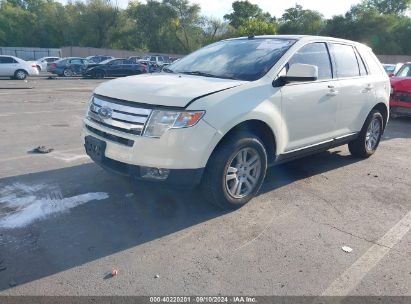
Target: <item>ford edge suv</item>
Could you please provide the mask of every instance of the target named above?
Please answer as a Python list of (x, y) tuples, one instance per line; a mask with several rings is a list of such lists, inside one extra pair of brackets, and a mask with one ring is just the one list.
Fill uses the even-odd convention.
[(165, 182), (189, 186), (200, 184), (209, 202), (224, 208), (236, 208), (245, 204), (256, 195), (262, 184), (268, 167), (347, 143), (350, 151), (356, 157), (367, 158), (376, 151), (388, 120), (390, 87), (389, 78), (370, 48), (357, 42), (326, 37), (306, 36), (258, 36), (224, 40), (207, 46), (164, 68), (162, 73), (134, 76), (108, 81), (97, 87), (93, 93), (84, 123), (83, 135), (86, 152), (97, 163), (108, 170), (138, 179)]

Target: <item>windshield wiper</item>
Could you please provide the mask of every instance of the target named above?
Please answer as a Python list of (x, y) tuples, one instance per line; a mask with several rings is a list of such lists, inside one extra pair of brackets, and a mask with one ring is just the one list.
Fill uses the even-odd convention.
[(183, 71), (179, 73), (191, 75), (196, 75), (200, 76), (216, 78), (228, 79), (239, 80), (236, 78), (228, 76), (224, 76), (216, 75), (204, 72), (198, 71)]

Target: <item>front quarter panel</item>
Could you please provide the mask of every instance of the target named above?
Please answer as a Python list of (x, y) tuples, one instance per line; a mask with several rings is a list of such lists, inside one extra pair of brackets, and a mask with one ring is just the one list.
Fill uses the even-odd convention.
[[(202, 98), (196, 101), (187, 108), (190, 110), (206, 110), (206, 114), (203, 119), (219, 132), (221, 136), (219, 140), (233, 128), (243, 122), (251, 120), (258, 120), (267, 124), (273, 132), (276, 140), (277, 148), (277, 154), (282, 152), (285, 144), (283, 139), (288, 137), (281, 130), (282, 123), (281, 108), (281, 93), (279, 89), (272, 86), (271, 82), (263, 81), (252, 82), (208, 96)], [(219, 141), (210, 144), (212, 152)]]

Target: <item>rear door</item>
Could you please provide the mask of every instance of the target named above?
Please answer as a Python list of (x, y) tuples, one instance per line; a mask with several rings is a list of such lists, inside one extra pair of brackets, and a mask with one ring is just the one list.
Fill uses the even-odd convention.
[(348, 136), (360, 131), (368, 113), (368, 104), (375, 99), (374, 85), (368, 76), (368, 72), (363, 59), (359, 54), (355, 47), (351, 45), (338, 43), (331, 43), (330, 48), (335, 66), (336, 75), (340, 86), (340, 93), (338, 97), (337, 126), (337, 137)]
[(288, 67), (295, 63), (308, 64), (317, 66), (319, 71), (319, 76), (318, 80), (309, 82), (295, 82), (287, 84), (281, 88), (283, 113), (285, 126), (283, 128), (288, 137), (288, 143), (285, 149), (287, 153), (311, 146), (315, 146), (330, 143), (335, 136), (337, 104), (336, 96), (338, 93), (338, 83), (333, 77), (331, 61), (327, 45), (324, 41), (316, 43), (311, 43), (304, 46), (292, 56), (287, 65)]
[(0, 57), (0, 76), (13, 76), (15, 71), (18, 69), (18, 62), (11, 57), (5, 56), (4, 57)]
[(117, 59), (112, 61), (109, 69), (110, 73), (109, 71), (110, 76), (118, 77), (119, 76), (123, 76), (124, 71), (123, 70), (123, 60), (121, 59)]

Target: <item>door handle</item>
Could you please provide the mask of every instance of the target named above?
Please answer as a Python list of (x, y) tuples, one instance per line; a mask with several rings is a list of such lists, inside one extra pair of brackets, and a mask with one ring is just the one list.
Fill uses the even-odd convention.
[(336, 96), (340, 93), (339, 92), (335, 87), (336, 86), (331, 85), (328, 85), (329, 91), (327, 94), (327, 96)]

